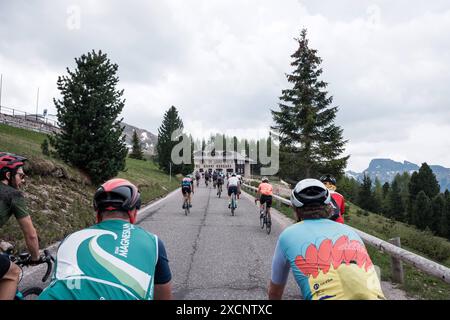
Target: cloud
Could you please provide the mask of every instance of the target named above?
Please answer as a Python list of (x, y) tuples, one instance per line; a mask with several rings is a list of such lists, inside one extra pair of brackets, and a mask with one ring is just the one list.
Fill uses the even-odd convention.
[[(338, 1), (288, 0), (284, 2), (247, 0), (238, 2), (197, 0), (191, 1), (171, 0), (162, 2), (132, 1), (45, 1), (36, 2), (17, 1), (0, 3), (0, 71), (3, 75), (3, 105), (13, 105), (27, 112), (35, 112), (36, 87), (40, 87), (40, 105), (49, 107), (49, 112), (54, 113), (52, 98), (58, 95), (56, 84), (57, 77), (65, 73), (65, 67), (74, 68), (74, 58), (93, 49), (102, 49), (119, 68), (120, 87), (125, 89), (126, 106), (122, 114), (126, 122), (156, 133), (165, 111), (173, 105), (178, 108), (187, 129), (195, 135), (207, 135), (216, 131), (237, 133), (252, 138), (264, 134), (272, 123), (270, 109), (276, 109), (281, 90), (291, 86), (284, 75), (292, 71), (290, 55), (297, 49), (293, 38), (298, 36), (302, 27), (308, 27), (310, 44), (323, 59), (323, 79), (329, 83), (328, 90), (339, 110), (337, 120), (349, 142), (346, 152), (352, 155), (349, 164), (350, 169), (365, 169), (372, 157), (395, 157), (417, 162), (429, 161), (450, 167), (450, 160), (441, 153), (450, 147), (449, 109), (450, 95), (448, 91), (450, 55), (450, 4), (446, 1), (388, 1), (350, 0)], [(431, 144), (418, 137), (426, 137), (435, 133)], [(427, 149), (426, 153), (416, 150)]]

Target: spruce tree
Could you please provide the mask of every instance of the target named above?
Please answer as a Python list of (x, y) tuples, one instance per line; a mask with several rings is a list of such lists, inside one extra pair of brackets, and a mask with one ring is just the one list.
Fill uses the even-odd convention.
[(340, 176), (346, 166), (349, 156), (341, 157), (347, 140), (343, 140), (343, 130), (334, 123), (338, 107), (330, 107), (334, 98), (325, 91), (328, 84), (318, 78), (323, 74), (320, 65), (322, 60), (317, 54), (317, 50), (311, 49), (308, 42), (306, 29), (302, 29), (299, 39), (295, 39), (299, 46), (295, 53), (290, 57), (294, 59), (291, 64), (294, 68), (292, 74), (286, 75), (288, 82), (292, 83), (292, 88), (283, 90), (280, 98), (279, 111), (271, 110), (275, 124), (272, 128), (276, 130), (279, 135), (280, 149), (280, 176), (284, 178), (290, 178), (295, 181), (305, 178), (316, 177), (323, 173), (330, 173), (336, 176)]
[(446, 204), (444, 194), (437, 194), (432, 200), (432, 216), (429, 222), (428, 223), (429, 228), (434, 232), (439, 235), (444, 237), (447, 235), (441, 233), (440, 223), (442, 223), (442, 218), (446, 216), (445, 208)]
[(132, 158), (140, 160), (144, 160), (144, 155), (142, 149), (141, 142), (137, 134), (136, 130), (133, 130), (132, 145), (132, 150), (130, 154), (129, 155), (130, 158)]
[(399, 221), (403, 221), (404, 219), (403, 214), (404, 216), (404, 209), (403, 202), (401, 196), (397, 178), (396, 180), (395, 178), (391, 185), (391, 189), (389, 194), (388, 197), (388, 204), (387, 208), (388, 208), (387, 216), (394, 219)]
[(375, 213), (381, 213), (382, 211), (383, 199), (383, 195), (382, 186), (380, 181), (377, 176), (375, 179), (375, 180), (373, 192), (373, 206), (372, 208)]
[(429, 225), (433, 215), (431, 202), (429, 198), (424, 191), (420, 191), (417, 196), (414, 208), (412, 212), (412, 223), (420, 229), (423, 230)]
[(125, 160), (128, 152), (123, 133), (124, 128), (121, 124), (122, 119), (117, 119), (124, 106), (124, 100), (122, 100), (123, 90), (116, 90), (119, 79), (117, 75), (118, 66), (110, 61), (105, 53), (92, 51), (75, 59), (76, 68), (73, 72), (67, 68), (68, 75), (58, 77), (57, 85), (62, 97), (58, 100), (54, 99), (61, 133), (55, 135), (52, 141), (59, 157), (63, 160), (83, 170), (90, 176), (92, 181), (97, 184), (113, 177), (125, 168)]
[(389, 182), (385, 182), (382, 187), (383, 200), (384, 198), (385, 200), (388, 194), (390, 189), (390, 185)]
[(359, 195), (358, 200), (358, 204), (361, 208), (366, 210), (373, 211), (374, 206), (373, 205), (373, 204), (372, 182), (369, 176), (364, 173), (363, 180), (363, 181), (360, 187)]
[(439, 227), (438, 231), (441, 236), (445, 237), (450, 240), (450, 193), (447, 189), (444, 194), (445, 202), (444, 212), (440, 220)]
[(180, 117), (179, 117), (177, 109), (173, 106), (165, 113), (161, 126), (158, 130), (158, 141), (156, 149), (157, 151), (157, 162), (160, 168), (167, 173), (169, 173), (171, 169), (172, 174), (181, 173), (183, 165), (175, 165), (171, 158), (171, 154), (173, 147), (179, 143), (179, 141), (171, 141), (172, 133), (177, 130), (181, 130), (184, 128), (183, 123)]

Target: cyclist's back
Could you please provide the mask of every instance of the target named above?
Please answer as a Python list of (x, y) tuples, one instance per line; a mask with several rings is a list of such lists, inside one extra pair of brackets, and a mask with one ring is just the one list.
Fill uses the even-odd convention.
[(294, 278), (299, 286), (303, 297), (308, 300), (315, 299), (384, 299), (374, 267), (361, 239), (351, 228), (327, 219), (316, 219), (312, 220), (305, 220), (287, 228), (280, 236), (277, 246), (280, 253), (283, 253), (293, 271)]
[(93, 300), (106, 299), (119, 300), (142, 299), (149, 300), (153, 299), (153, 283), (155, 275), (155, 270), (158, 259), (158, 238), (154, 235), (137, 226), (121, 220), (107, 220), (89, 228), (73, 233), (64, 240), (58, 249), (56, 269), (49, 287), (42, 293), (39, 299), (82, 300)]

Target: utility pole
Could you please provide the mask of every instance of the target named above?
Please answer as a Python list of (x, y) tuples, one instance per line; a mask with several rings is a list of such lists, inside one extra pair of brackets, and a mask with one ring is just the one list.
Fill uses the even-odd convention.
[(39, 95), (39, 88), (38, 86), (37, 94), (36, 109), (36, 122), (38, 119), (38, 111)]
[(169, 173), (170, 171), (169, 183), (171, 183), (171, 169), (172, 165), (170, 161), (169, 163)]

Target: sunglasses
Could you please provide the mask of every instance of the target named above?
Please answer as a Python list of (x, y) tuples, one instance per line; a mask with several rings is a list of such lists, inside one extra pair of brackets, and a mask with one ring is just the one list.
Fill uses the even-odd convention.
[(22, 173), (18, 173), (15, 175), (19, 175), (19, 177), (21, 180), (25, 178), (26, 176), (26, 174)]

